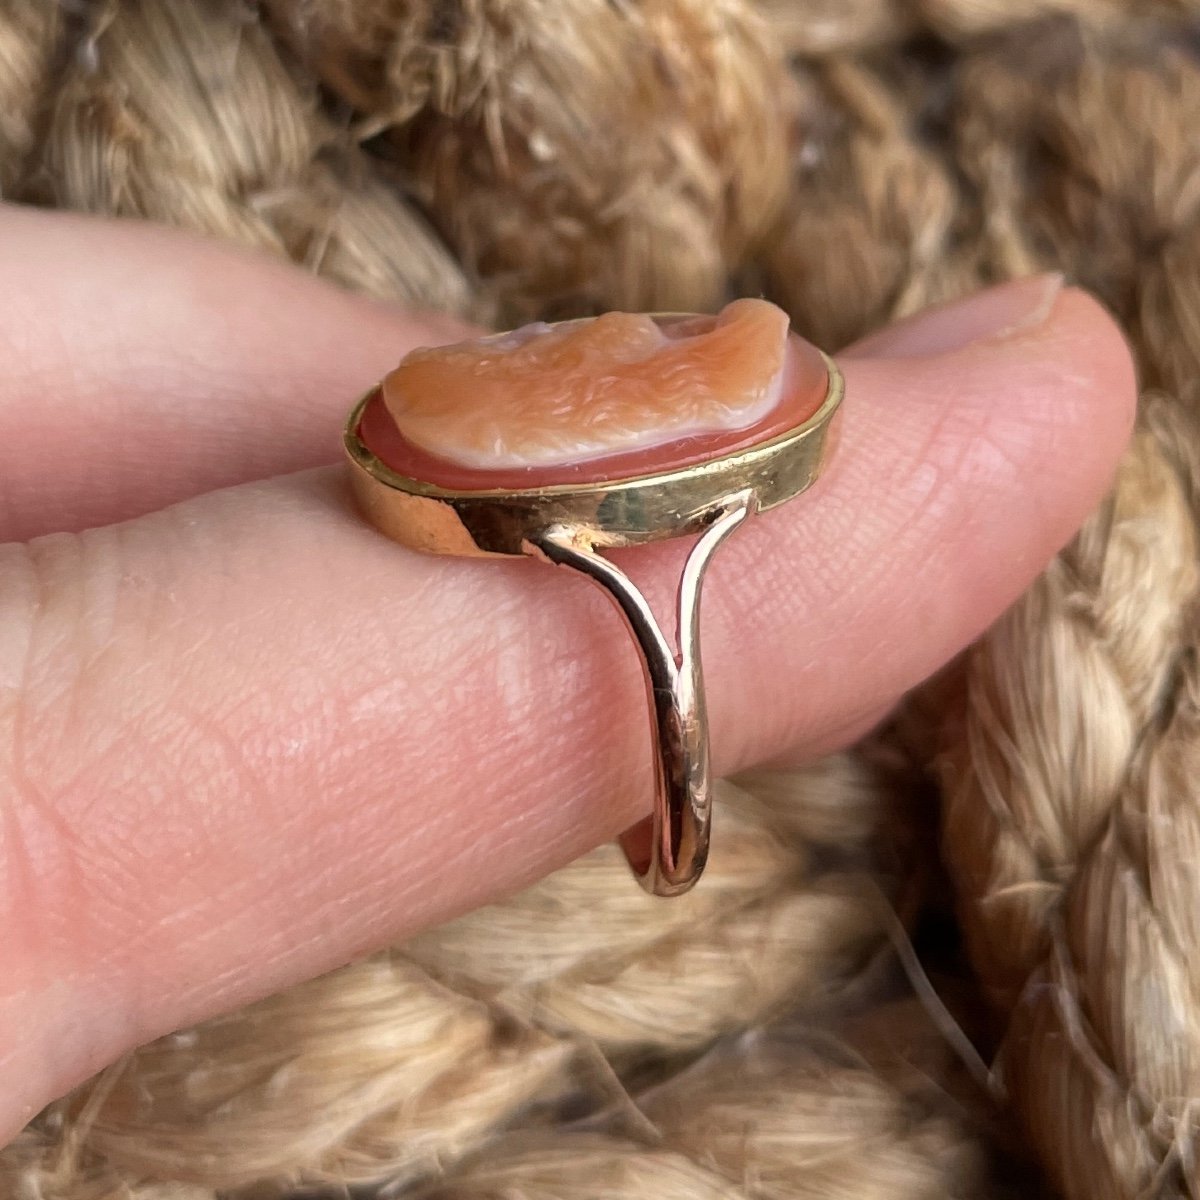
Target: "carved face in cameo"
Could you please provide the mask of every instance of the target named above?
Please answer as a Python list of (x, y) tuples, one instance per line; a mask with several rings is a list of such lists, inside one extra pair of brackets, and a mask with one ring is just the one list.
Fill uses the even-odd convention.
[(789, 333), (788, 315), (766, 300), (744, 299), (732, 302), (719, 315), (654, 316), (613, 312), (596, 318), (549, 324), (541, 323), (463, 343), (411, 352), (383, 381), (379, 401), (363, 416), (363, 438), (380, 460), (403, 475), (452, 489), (532, 488), (635, 477), (689, 466), (766, 440), (801, 425), (823, 403), (828, 383), (826, 364), (817, 351)]

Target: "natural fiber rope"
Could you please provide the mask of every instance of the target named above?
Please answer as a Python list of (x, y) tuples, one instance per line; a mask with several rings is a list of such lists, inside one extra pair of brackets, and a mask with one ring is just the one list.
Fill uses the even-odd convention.
[(50, 53), (19, 55), (31, 41), (41, 50), (62, 26), (57, 3), (17, 0), (9, 34), (0, 22), (0, 63), (10, 56), (24, 72), (11, 78), (16, 104), (9, 119), (12, 148), (0, 157), (13, 178), (8, 189), (15, 198), (85, 211), (139, 216), (225, 237), (291, 257), (323, 275), (368, 293), (465, 313), (471, 301), (463, 274), (412, 207), (373, 172), (360, 150), (317, 109), (314, 87), (295, 82), (260, 26), (233, 5), (154, 3), (130, 4), (99, 0), (74, 31), (76, 42), (59, 60), (39, 109), (29, 105), (31, 75), (39, 66), (49, 76)]
[(982, 99), (964, 119), (964, 165), (979, 180), (997, 249), (1007, 262), (1057, 261), (1126, 312), (1140, 337), (1144, 377), (1175, 390), (1146, 409), (1147, 427), (1135, 442), (1111, 499), (1067, 552), (967, 660), (965, 722), (955, 721), (947, 784), (945, 838), (975, 963), (1006, 1022), (997, 1063), (1014, 1108), (1056, 1182), (1069, 1197), (1200, 1196), (1195, 1146), (1200, 1078), (1200, 996), (1196, 983), (1200, 861), (1196, 779), (1190, 765), (1200, 745), (1192, 698), (1197, 587), (1196, 430), (1189, 415), (1199, 331), (1195, 326), (1196, 267), (1184, 250), (1195, 238), (1196, 209), (1188, 191), (1198, 163), (1183, 131), (1200, 109), (1200, 76), (1171, 28), (1104, 33), (1060, 26), (1037, 54), (1009, 40), (972, 61), (965, 81)]
[(770, 45), (766, 26), (739, 0), (675, 0), (636, 4), (571, 0), (471, 1), (449, 6), (430, 0), (269, 0), (278, 28), (329, 89), (364, 113), (366, 129), (391, 139), (411, 174), (418, 194), (469, 267), (493, 280), (508, 321), (531, 315), (557, 316), (600, 307), (693, 311), (717, 305), (727, 285), (727, 266), (761, 241), (787, 192), (787, 136), (794, 94), (783, 64)]
[(961, 982), (949, 987), (955, 1013), (991, 1053), (1008, 1106), (1046, 1176), (1071, 1200), (1196, 1196), (1195, 1111), (1200, 1092), (1200, 832), (1197, 828), (1196, 561), (1200, 439), (1191, 427), (1200, 344), (1198, 4), (1185, 0), (146, 0), (0, 0), (0, 196), (71, 208), (143, 216), (257, 245), (357, 289), (503, 321), (607, 308), (707, 308), (730, 293), (766, 289), (821, 343), (835, 347), (887, 318), (1007, 275), (1053, 265), (1098, 291), (1134, 331), (1144, 379), (1158, 391), (1113, 497), (1070, 549), (963, 664), (909, 704), (901, 739), (876, 741), (803, 772), (758, 776), (721, 791), (721, 836), (701, 890), (667, 906), (640, 897), (614, 852), (601, 850), (512, 901), (473, 914), (397, 949), (140, 1050), (43, 1114), (0, 1157), (2, 1200), (201, 1200), (380, 1182), (427, 1197), (981, 1197), (1038, 1192), (1019, 1147), (919, 1007), (894, 1005), (898, 983), (880, 891), (944, 972), (928, 769), (941, 738), (945, 848), (969, 955), (997, 1020), (992, 1047)]
[(1113, 498), (1081, 537), (969, 659), (965, 725), (947, 787), (946, 842), (964, 894), (963, 916), (978, 967), (1009, 1023), (997, 1061), (1015, 1107), (1069, 1194), (1106, 1200), (1110, 1197), (1199, 1194), (1194, 1146), (1200, 1078), (1200, 1004), (1196, 973), (1200, 830), (1189, 761), (1197, 746), (1190, 645), (1197, 584), (1193, 514), (1160, 441), (1147, 432), (1130, 455)]

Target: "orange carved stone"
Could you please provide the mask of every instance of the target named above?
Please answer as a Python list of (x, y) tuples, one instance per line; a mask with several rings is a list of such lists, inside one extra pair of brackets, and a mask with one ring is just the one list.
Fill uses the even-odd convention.
[(675, 469), (761, 442), (802, 424), (822, 404), (828, 383), (825, 361), (812, 346), (789, 333), (787, 314), (767, 301), (747, 299), (732, 302), (717, 316), (651, 316), (621, 313), (552, 325), (538, 324), (473, 341), (412, 352), (387, 377), (363, 417), (360, 434), (375, 455), (399, 473), (455, 490), (516, 489), (616, 479)]

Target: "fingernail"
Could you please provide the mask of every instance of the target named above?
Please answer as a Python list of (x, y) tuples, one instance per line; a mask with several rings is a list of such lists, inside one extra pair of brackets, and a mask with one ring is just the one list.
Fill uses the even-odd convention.
[(999, 341), (1034, 330), (1046, 322), (1065, 281), (1060, 273), (1050, 273), (1012, 281), (982, 291), (960, 301), (925, 310), (867, 337), (844, 352), (849, 357), (914, 357), (943, 354), (980, 342)]

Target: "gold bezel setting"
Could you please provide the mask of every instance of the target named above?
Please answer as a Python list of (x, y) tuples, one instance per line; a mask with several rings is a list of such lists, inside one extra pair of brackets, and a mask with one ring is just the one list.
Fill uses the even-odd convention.
[(772, 508), (805, 491), (818, 476), (830, 427), (842, 400), (844, 385), (838, 367), (826, 356), (829, 379), (827, 395), (818, 410), (801, 425), (763, 443), (672, 471), (584, 484), (564, 484), (523, 491), (486, 490), (454, 491), (402, 475), (389, 468), (366, 445), (358, 433), (362, 415), (380, 390), (373, 387), (353, 409), (344, 429), (344, 446), (351, 463), (354, 491), (366, 515), (381, 531), (402, 544), (427, 552), (463, 556), (525, 555), (528, 541), (551, 525), (585, 526), (595, 534), (594, 545), (609, 547), (638, 544), (696, 533), (707, 524), (705, 515), (731, 493), (749, 488), (755, 492), (759, 512)]

